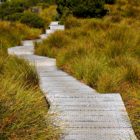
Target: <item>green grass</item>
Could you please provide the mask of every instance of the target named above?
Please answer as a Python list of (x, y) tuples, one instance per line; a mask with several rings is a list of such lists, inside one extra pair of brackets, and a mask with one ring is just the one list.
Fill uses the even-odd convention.
[(59, 31), (55, 33), (48, 38), (42, 43), (37, 45), (35, 53), (41, 55), (55, 57), (57, 61), (57, 66), (61, 69), (68, 72), (74, 76), (78, 79), (84, 82), (94, 88), (99, 92), (104, 93), (116, 92), (121, 94), (126, 107), (134, 129), (139, 140), (140, 138), (140, 62), (140, 51), (139, 47), (140, 41), (139, 20), (140, 16), (140, 12), (135, 15), (131, 15), (124, 16), (124, 13), (127, 12), (135, 13), (135, 10), (139, 11), (140, 5), (136, 5), (136, 3), (131, 2), (132, 9), (126, 9), (130, 4), (125, 1), (127, 0), (118, 0), (116, 5), (106, 5), (110, 10), (110, 14), (106, 16), (102, 19), (77, 19), (71, 16), (67, 18), (65, 22), (66, 30), (63, 32)]

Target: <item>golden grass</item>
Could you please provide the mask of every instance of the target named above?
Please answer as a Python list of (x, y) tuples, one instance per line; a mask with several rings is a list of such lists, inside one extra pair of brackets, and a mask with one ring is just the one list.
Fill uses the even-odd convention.
[(58, 140), (60, 136), (60, 130), (52, 124), (54, 117), (54, 116), (48, 113), (48, 105), (43, 95), (38, 86), (38, 77), (36, 72), (33, 67), (28, 64), (25, 60), (22, 60), (18, 58), (9, 56), (7, 57), (1, 55), (0, 58), (0, 115), (0, 139), (21, 140), (31, 139), (54, 140)]
[(28, 39), (33, 39), (38, 38), (39, 34), (40, 36), (41, 31), (38, 29), (31, 28), (25, 25), (20, 23), (10, 22), (4, 21), (0, 21), (0, 50), (4, 50), (5, 47), (5, 51), (6, 51), (8, 47), (13, 47), (15, 45), (20, 45), (21, 41), (21, 40)]

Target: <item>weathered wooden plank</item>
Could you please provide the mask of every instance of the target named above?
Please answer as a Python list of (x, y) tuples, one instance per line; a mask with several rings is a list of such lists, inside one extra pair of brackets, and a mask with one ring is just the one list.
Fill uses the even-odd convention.
[(120, 140), (136, 140), (136, 136), (135, 138), (134, 133), (131, 128), (112, 128), (114, 129), (110, 128), (91, 128), (93, 129), (87, 128), (72, 128), (70, 129), (69, 127), (65, 133), (67, 134), (64, 136), (65, 140), (67, 140), (67, 138), (77, 138), (81, 137), (81, 138), (86, 140), (86, 138), (94, 139), (95, 137), (95, 140), (97, 139), (102, 140), (115, 140), (113, 139)]

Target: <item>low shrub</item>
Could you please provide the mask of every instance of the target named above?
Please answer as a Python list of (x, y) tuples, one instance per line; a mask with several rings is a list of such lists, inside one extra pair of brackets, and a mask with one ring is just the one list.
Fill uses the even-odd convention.
[(9, 2), (4, 2), (4, 3), (0, 5), (0, 19), (7, 19), (7, 16), (9, 16), (16, 13), (21, 13), (26, 9), (29, 7), (27, 6), (25, 1), (20, 0), (18, 1), (13, 1), (11, 2), (7, 1)]
[(33, 13), (29, 12), (25, 12), (21, 17), (20, 22), (28, 25), (35, 28), (44, 28), (45, 24), (44, 20), (40, 17)]
[[(13, 1), (8, 1), (0, 5), (0, 18), (1, 20), (16, 21), (20, 21), (20, 22), (28, 25), (32, 27), (39, 28), (44, 28), (45, 24), (45, 21), (37, 14), (40, 13), (40, 9), (44, 7), (40, 6), (34, 7), (42, 1), (38, 0), (33, 0), (29, 1), (21, 0), (11, 0)], [(44, 5), (48, 3), (46, 2), (44, 2)], [(28, 12), (31, 11), (33, 12)], [(38, 12), (35, 12), (36, 11)]]
[(21, 18), (23, 14), (19, 13), (15, 13), (7, 16), (6, 17), (5, 19), (9, 21), (20, 21)]
[[(62, 0), (58, 0), (57, 3), (58, 7), (57, 8), (58, 13), (61, 17), (67, 13), (71, 13), (76, 16), (79, 17), (100, 17), (104, 16), (107, 12), (107, 11), (104, 7), (104, 0), (85, 0), (87, 1), (82, 0), (78, 1), (80, 0), (74, 0), (68, 1)], [(78, 2), (78, 6), (77, 4)], [(69, 11), (71, 12), (68, 12)]]
[(115, 4), (116, 0), (105, 0), (105, 3), (110, 4)]
[(1, 4), (0, 7), (0, 19), (8, 19), (8, 17), (16, 13), (20, 13), (19, 14), (24, 12), (26, 10), (32, 7), (37, 5), (37, 4), (41, 2), (48, 3), (48, 1), (45, 1), (45, 2), (41, 0), (10, 0), (12, 1), (7, 1)]
[(91, 1), (93, 0), (89, 0), (85, 1), (81, 1), (78, 5), (74, 7), (73, 14), (78, 17), (102, 17), (106, 15), (107, 12), (108, 11), (104, 9), (104, 2), (101, 0), (97, 0)]
[(55, 20), (56, 14), (57, 16), (56, 6), (54, 5), (53, 5), (49, 6), (49, 7), (42, 10), (41, 11), (39, 14), (39, 16), (43, 19), (45, 23), (45, 26), (47, 29), (51, 21)]

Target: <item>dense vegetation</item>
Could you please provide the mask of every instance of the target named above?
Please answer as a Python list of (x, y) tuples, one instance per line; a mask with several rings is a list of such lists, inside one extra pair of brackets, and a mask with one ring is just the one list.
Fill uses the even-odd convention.
[(45, 26), (46, 24), (44, 19), (40, 16), (40, 12), (47, 7), (51, 6), (49, 5), (55, 2), (52, 0), (48, 1), (48, 0), (43, 1), (45, 0), (10, 0), (5, 2), (0, 5), (0, 19), (3, 20), (14, 21), (18, 21), (22, 23), (26, 24), (32, 27), (39, 28), (45, 28)]
[(0, 140), (20, 140), (31, 139), (54, 140), (58, 140), (60, 136), (60, 130), (52, 124), (54, 117), (55, 116), (48, 113), (48, 104), (39, 88), (39, 79), (36, 71), (34, 67), (29, 65), (26, 61), (13, 56), (8, 56), (7, 52), (7, 48), (16, 45), (20, 45), (21, 39), (33, 39), (37, 38), (40, 33), (40, 30), (28, 27), (28, 26), (18, 23), (12, 23), (4, 21), (0, 21), (0, 78)]
[(78, 19), (72, 16), (67, 17), (65, 21), (66, 30), (65, 32), (59, 31), (56, 32), (50, 36), (42, 43), (36, 45), (36, 54), (48, 56), (52, 57), (56, 57), (58, 67), (68, 72), (74, 76), (78, 79), (86, 83), (97, 90), (97, 91), (102, 93), (117, 92), (121, 93), (121, 95), (125, 103), (127, 109), (134, 129), (138, 138), (140, 139), (140, 62), (140, 29), (139, 31), (140, 23), (140, 1), (134, 0), (135, 1), (127, 0), (117, 0), (114, 5), (110, 5), (106, 4), (105, 7), (110, 10), (108, 15), (101, 19), (97, 19), (93, 18), (89, 19)]
[(104, 3), (113, 4), (115, 3), (115, 0), (68, 0), (70, 1), (62, 0), (57, 0), (56, 2), (58, 6), (57, 9), (59, 16), (65, 18), (67, 15), (72, 14), (75, 16), (80, 17), (102, 17), (107, 14), (108, 10), (106, 9), (104, 5), (106, 4)]

